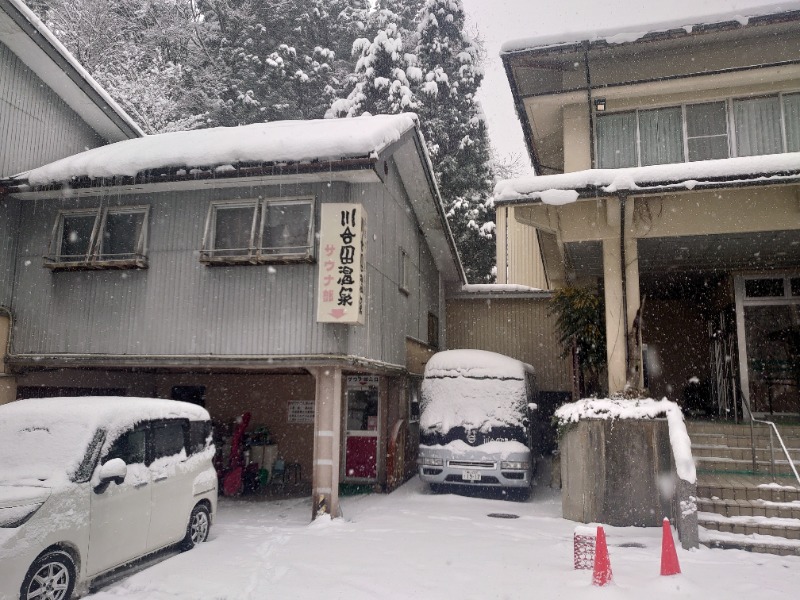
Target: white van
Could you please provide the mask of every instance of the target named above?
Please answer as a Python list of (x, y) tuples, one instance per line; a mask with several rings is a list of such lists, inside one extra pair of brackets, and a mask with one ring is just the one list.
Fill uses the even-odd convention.
[(187, 549), (207, 539), (217, 506), (217, 477), (212, 465), (214, 451), (209, 413), (201, 407), (179, 401), (123, 397), (24, 399), (0, 406), (0, 600), (68, 600), (76, 590), (83, 593), (91, 580), (154, 551), (179, 543)]
[(534, 462), (538, 454), (539, 439), (531, 413), (535, 408), (536, 389), (533, 366), (500, 354), (478, 350), (451, 350), (434, 354), (426, 365), (421, 391), (420, 440), (418, 459), (419, 477), (435, 490), (445, 485), (493, 487), (508, 490), (511, 496), (527, 497), (531, 490)]

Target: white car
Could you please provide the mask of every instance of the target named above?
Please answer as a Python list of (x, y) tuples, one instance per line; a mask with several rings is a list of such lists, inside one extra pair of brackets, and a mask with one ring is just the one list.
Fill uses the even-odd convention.
[(76, 592), (85, 592), (91, 580), (152, 552), (178, 543), (187, 549), (207, 539), (217, 506), (217, 477), (212, 465), (213, 451), (209, 413), (201, 407), (179, 401), (122, 397), (96, 397), (88, 398), (57, 398), (21, 400), (0, 406), (0, 600), (67, 600)]

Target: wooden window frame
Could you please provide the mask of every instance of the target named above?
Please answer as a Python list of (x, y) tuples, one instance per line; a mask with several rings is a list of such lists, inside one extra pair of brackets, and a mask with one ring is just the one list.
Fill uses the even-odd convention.
[[(43, 257), (45, 267), (55, 271), (78, 270), (141, 269), (148, 268), (147, 246), (149, 235), (149, 220), (150, 206), (99, 207), (84, 209), (69, 209), (59, 211), (51, 233), (51, 239), (47, 255)], [(121, 214), (142, 214), (142, 226), (133, 252), (120, 257), (114, 258), (102, 253), (103, 237), (108, 216)], [(65, 260), (66, 256), (61, 254), (61, 247), (64, 237), (64, 221), (71, 216), (85, 216), (94, 218), (92, 230), (83, 258), (72, 260)]]
[[(313, 262), (315, 258), (315, 222), (316, 200), (314, 196), (296, 196), (298, 197), (244, 198), (220, 201), (213, 201), (209, 204), (200, 256), (200, 262), (210, 266), (217, 265), (268, 264), (276, 263)], [(266, 225), (267, 209), (271, 205), (308, 205), (308, 224), (306, 242), (303, 252), (270, 252), (276, 248), (265, 248), (263, 244), (264, 229)], [(218, 210), (227, 208), (252, 208), (253, 212), (248, 248), (228, 250), (241, 250), (242, 254), (225, 254), (223, 249), (215, 249), (216, 235), (216, 218)]]

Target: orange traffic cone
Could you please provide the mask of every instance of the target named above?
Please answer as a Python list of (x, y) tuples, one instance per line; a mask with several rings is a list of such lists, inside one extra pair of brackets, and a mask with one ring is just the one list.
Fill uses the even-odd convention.
[(681, 573), (675, 546), (670, 525), (668, 518), (664, 518), (662, 526), (663, 533), (662, 538), (661, 569), (661, 576), (667, 576)]
[(592, 584), (598, 586), (603, 586), (612, 582), (612, 572), (606, 542), (604, 531), (602, 526), (598, 526), (597, 531), (594, 567)]

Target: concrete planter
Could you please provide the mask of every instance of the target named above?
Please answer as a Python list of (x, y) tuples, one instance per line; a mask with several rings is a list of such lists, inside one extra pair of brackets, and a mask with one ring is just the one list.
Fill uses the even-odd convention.
[(664, 517), (672, 517), (674, 494), (662, 493), (663, 481), (674, 472), (667, 419), (590, 419), (568, 425), (560, 441), (562, 489), (562, 511), (565, 518), (583, 523), (596, 522), (619, 526), (660, 526)]

